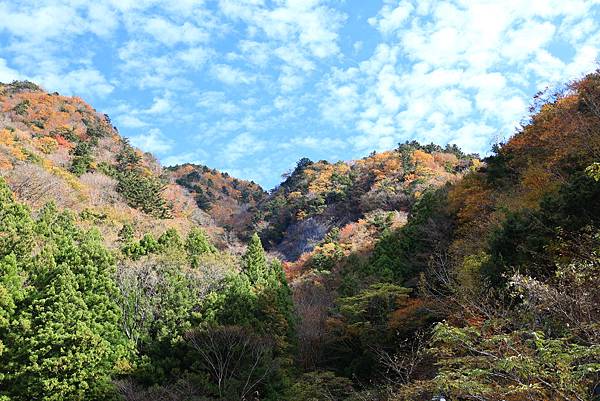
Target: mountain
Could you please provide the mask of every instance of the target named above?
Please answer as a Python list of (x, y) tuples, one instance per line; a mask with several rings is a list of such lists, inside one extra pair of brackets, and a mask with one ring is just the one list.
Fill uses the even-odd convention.
[(50, 200), (60, 207), (68, 208), (86, 217), (86, 222), (100, 227), (108, 243), (114, 243), (122, 225), (131, 223), (138, 233), (173, 227), (186, 233), (192, 226), (201, 225), (217, 237), (223, 235), (223, 230), (215, 225), (211, 217), (199, 208), (192, 194), (180, 185), (163, 169), (154, 156), (134, 148), (120, 135), (107, 116), (97, 112), (80, 98), (60, 96), (56, 93), (47, 93), (34, 84), (25, 81), (0, 85), (0, 174), (4, 177), (16, 196), (34, 209), (38, 209)]
[(177, 184), (188, 190), (195, 200), (199, 208), (209, 214), (218, 225), (239, 236), (248, 238), (252, 232), (252, 222), (257, 206), (267, 194), (258, 184), (232, 177), (228, 174), (217, 171), (206, 166), (190, 164), (185, 164), (180, 166), (174, 166), (167, 169)]
[(441, 147), (433, 144), (422, 146), (415, 141), (402, 144), (396, 150), (373, 154), (357, 161), (330, 163), (326, 161), (313, 162), (303, 158), (281, 184), (259, 203), (256, 221), (257, 230), (268, 248), (280, 253), (285, 260), (296, 260), (304, 253), (309, 251), (333, 229), (338, 229), (371, 215), (393, 211), (405, 215), (424, 191), (458, 180), (467, 171), (478, 163), (477, 155), (465, 155), (455, 146)]
[(600, 70), (553, 92), (539, 92), (524, 125), (506, 143), (495, 145), (487, 158), (464, 154), (458, 147), (412, 142), (353, 161), (332, 162), (301, 159), (280, 185), (267, 193), (255, 183), (237, 179), (205, 166), (189, 164), (162, 168), (153, 156), (132, 147), (106, 117), (78, 98), (47, 93), (31, 82), (0, 84), (0, 400), (172, 400), (397, 401), (442, 399), (499, 401), (596, 400), (600, 391), (600, 151)]

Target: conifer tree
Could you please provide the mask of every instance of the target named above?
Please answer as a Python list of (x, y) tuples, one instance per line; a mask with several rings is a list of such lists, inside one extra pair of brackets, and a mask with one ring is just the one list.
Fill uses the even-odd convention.
[(208, 253), (216, 253), (216, 249), (210, 242), (203, 230), (197, 228), (193, 228), (189, 233), (186, 240), (185, 247), (191, 262), (192, 267), (196, 268), (199, 267), (199, 256)]
[(267, 264), (266, 257), (260, 238), (255, 232), (250, 240), (248, 247), (242, 258), (242, 267), (249, 278), (251, 283), (255, 284), (258, 280), (264, 276), (267, 270)]
[(110, 252), (103, 246), (101, 237), (96, 231), (84, 232), (76, 227), (72, 215), (58, 212), (54, 205), (49, 205), (42, 210), (37, 221), (32, 220), (27, 209), (14, 201), (4, 183), (0, 182), (0, 236), (2, 242), (0, 268), (0, 399), (16, 401), (34, 400), (49, 401), (68, 399), (103, 400), (108, 398), (112, 392), (111, 376), (118, 361), (127, 357), (128, 345), (122, 337), (119, 324), (120, 312), (115, 301), (117, 293), (113, 277), (114, 260)]

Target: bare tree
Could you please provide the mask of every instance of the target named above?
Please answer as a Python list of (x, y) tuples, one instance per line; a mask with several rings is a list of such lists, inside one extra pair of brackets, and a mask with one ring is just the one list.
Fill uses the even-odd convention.
[(186, 338), (192, 346), (199, 354), (204, 365), (218, 387), (219, 398), (231, 400), (248, 400), (251, 394), (256, 391), (257, 387), (267, 379), (277, 367), (272, 355), (273, 344), (271, 340), (265, 337), (260, 337), (239, 326), (220, 326), (214, 327), (197, 329), (187, 333)]
[(298, 350), (299, 362), (302, 367), (307, 370), (314, 369), (321, 360), (327, 329), (326, 321), (329, 315), (329, 311), (333, 304), (335, 294), (327, 289), (325, 284), (320, 278), (310, 275), (299, 280), (293, 283), (293, 294), (296, 311), (299, 321), (296, 329), (298, 341)]
[(101, 173), (85, 173), (80, 178), (80, 182), (88, 188), (91, 203), (96, 206), (111, 205), (119, 201), (124, 202), (120, 194), (117, 193), (117, 182), (116, 180)]
[(426, 340), (423, 332), (418, 332), (410, 339), (405, 339), (396, 353), (392, 354), (384, 350), (376, 350), (379, 359), (379, 363), (385, 368), (385, 378), (392, 386), (400, 386), (409, 384), (414, 378), (418, 368), (426, 358), (427, 353), (426, 348)]
[(29, 163), (24, 163), (16, 166), (7, 176), (7, 180), (11, 188), (17, 197), (27, 203), (34, 207), (39, 207), (50, 201), (55, 201), (59, 206), (68, 207), (73, 207), (76, 203), (76, 196), (75, 192), (65, 181), (49, 172), (37, 165)]

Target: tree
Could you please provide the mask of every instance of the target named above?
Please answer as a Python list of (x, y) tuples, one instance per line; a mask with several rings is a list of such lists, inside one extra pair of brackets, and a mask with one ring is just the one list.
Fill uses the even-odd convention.
[(325, 352), (325, 357), (348, 377), (356, 376), (364, 378), (371, 377), (378, 362), (378, 351), (393, 348), (397, 339), (396, 331), (390, 325), (390, 320), (393, 312), (407, 304), (410, 290), (394, 284), (384, 283), (376, 283), (355, 295), (338, 299), (339, 309), (338, 316), (329, 320), (329, 340)]
[(179, 234), (176, 229), (170, 228), (161, 235), (158, 239), (158, 243), (159, 247), (162, 252), (177, 252), (183, 250), (183, 243)]
[(190, 259), (192, 268), (198, 268), (200, 264), (200, 256), (204, 254), (211, 253), (216, 253), (216, 249), (210, 242), (203, 230), (197, 228), (193, 228), (188, 234), (185, 244), (185, 248)]
[(251, 283), (256, 283), (258, 279), (264, 276), (267, 270), (267, 263), (265, 253), (260, 239), (257, 233), (254, 233), (250, 240), (246, 252), (242, 258), (242, 267), (249, 278)]
[(91, 145), (85, 142), (79, 142), (76, 146), (73, 151), (73, 156), (72, 164), (70, 170), (74, 175), (80, 176), (87, 172), (90, 168), (93, 161)]
[(105, 249), (98, 233), (82, 231), (76, 227), (71, 214), (58, 212), (52, 204), (41, 211), (37, 220), (33, 221), (25, 208), (14, 202), (4, 183), (0, 182), (0, 235), (3, 255), (0, 261), (0, 360), (0, 397), (6, 396), (15, 401), (35, 399), (46, 401), (68, 399), (106, 399), (113, 391), (110, 379), (117, 365), (125, 361), (128, 355), (128, 343), (121, 334), (119, 324), (120, 312), (116, 302), (118, 295), (112, 276), (114, 263), (111, 253)]
[(139, 209), (144, 212), (160, 218), (168, 218), (170, 215), (170, 210), (162, 195), (165, 185), (160, 179), (150, 176), (144, 176), (135, 171), (127, 171), (117, 173), (118, 184), (117, 189), (125, 198), (130, 206), (134, 208)]
[(244, 328), (237, 326), (218, 326), (190, 331), (186, 336), (193, 348), (200, 356), (204, 367), (209, 373), (215, 385), (219, 399), (230, 400), (246, 400), (253, 393), (259, 395), (257, 390), (258, 386), (266, 382), (277, 366), (272, 354), (272, 346), (268, 337), (261, 337), (256, 335)]
[(430, 388), (446, 394), (452, 399), (485, 399), (490, 401), (531, 399), (536, 400), (550, 399), (559, 401), (588, 400), (600, 370), (600, 347), (576, 344), (565, 338), (549, 338), (541, 332), (524, 330), (506, 331), (501, 322), (490, 322), (490, 330), (473, 327), (459, 328), (443, 323), (438, 324), (434, 331), (432, 352), (438, 357), (439, 372), (431, 384)]
[(355, 392), (352, 385), (352, 381), (347, 378), (336, 376), (334, 372), (326, 371), (323, 372), (315, 371), (306, 373), (290, 388), (287, 398), (291, 401), (341, 401), (348, 400)]

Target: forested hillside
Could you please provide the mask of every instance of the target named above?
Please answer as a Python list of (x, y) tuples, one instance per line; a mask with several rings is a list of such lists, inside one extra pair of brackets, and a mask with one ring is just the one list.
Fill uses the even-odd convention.
[(600, 71), (556, 91), (541, 93), (534, 99), (528, 121), (510, 140), (494, 147), (489, 157), (464, 154), (458, 147), (404, 142), (393, 150), (372, 154), (360, 160), (334, 163), (302, 159), (278, 187), (266, 193), (257, 185), (202, 166), (188, 164), (164, 169), (151, 155), (142, 153), (120, 137), (107, 116), (99, 114), (81, 100), (47, 93), (27, 81), (0, 86), (0, 401), (59, 400), (153, 400), (426, 401), (434, 399), (502, 401), (595, 401), (600, 397)]
[(61, 96), (57, 93), (47, 93), (31, 82), (17, 82), (0, 85), (0, 100), (2, 113), (0, 117), (0, 172), (17, 197), (36, 211), (49, 201), (76, 212), (92, 226), (99, 228), (110, 246), (117, 240), (119, 231), (124, 224), (131, 225), (137, 235), (150, 231), (157, 235), (165, 228), (176, 228), (186, 233), (194, 226), (201, 225), (222, 242), (223, 230), (217, 227), (212, 218), (197, 206), (197, 202), (187, 189), (175, 183), (175, 179), (164, 170), (152, 154), (144, 153), (130, 145), (127, 139), (121, 137), (108, 116), (97, 112), (80, 98)]
[(360, 160), (333, 164), (326, 161), (313, 162), (308, 159), (299, 160), (295, 169), (284, 177), (285, 181), (271, 192), (269, 196), (260, 203), (255, 219), (256, 226), (266, 244), (271, 248), (278, 251), (288, 260), (295, 260), (303, 253), (311, 250), (333, 228), (340, 228), (367, 216), (392, 211), (406, 213), (425, 190), (457, 179), (477, 163), (477, 155), (465, 155), (455, 146), (442, 147), (433, 144), (422, 146), (414, 141), (401, 144), (396, 150), (373, 154)]
[(209, 214), (219, 226), (224, 227), (226, 231), (247, 239), (252, 232), (253, 227), (252, 222), (257, 210), (257, 205), (265, 196), (264, 190), (257, 184), (232, 177), (227, 173), (223, 173), (205, 166), (189, 164), (167, 168), (177, 184), (188, 190), (195, 200), (199, 208)]

